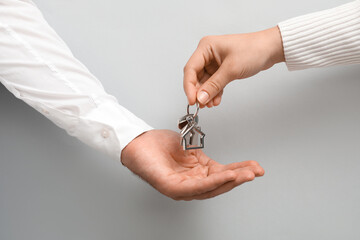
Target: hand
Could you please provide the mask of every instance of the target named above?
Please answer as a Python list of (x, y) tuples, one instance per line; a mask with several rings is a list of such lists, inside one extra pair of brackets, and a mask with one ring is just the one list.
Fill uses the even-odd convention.
[(220, 164), (206, 156), (201, 150), (190, 150), (184, 151), (180, 145), (180, 134), (169, 130), (151, 130), (139, 136), (129, 143), (122, 152), (122, 161), (124, 165), (151, 185), (160, 192), (169, 197), (176, 200), (183, 200), (204, 199), (213, 197), (226, 192), (241, 184), (252, 180), (257, 176), (262, 176), (264, 171), (257, 162), (253, 161), (239, 162), (226, 165)]
[(204, 37), (200, 42), (197, 48), (187, 63), (184, 69), (184, 89), (190, 105), (195, 104), (196, 100), (200, 103), (201, 107), (205, 106), (210, 107), (220, 105), (224, 87), (233, 80), (247, 78), (271, 67), (275, 64), (284, 61), (284, 56), (281, 35), (278, 26), (270, 29), (254, 33)]

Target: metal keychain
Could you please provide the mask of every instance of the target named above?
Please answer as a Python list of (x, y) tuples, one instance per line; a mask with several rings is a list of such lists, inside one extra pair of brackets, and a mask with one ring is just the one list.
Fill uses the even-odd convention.
[(181, 140), (180, 144), (182, 145), (184, 150), (197, 149), (205, 148), (204, 147), (204, 140), (205, 134), (201, 131), (201, 127), (197, 125), (199, 121), (198, 113), (199, 111), (199, 105), (200, 104), (196, 103), (196, 110), (194, 114), (191, 114), (189, 110), (190, 109), (190, 105), (187, 106), (187, 114), (180, 118), (178, 122), (178, 128), (182, 130), (180, 132), (181, 136)]

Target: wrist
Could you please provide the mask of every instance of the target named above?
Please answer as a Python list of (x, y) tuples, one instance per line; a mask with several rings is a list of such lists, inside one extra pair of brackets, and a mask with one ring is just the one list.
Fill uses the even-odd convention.
[(268, 46), (270, 51), (269, 56), (269, 60), (270, 66), (272, 66), (276, 64), (281, 62), (285, 62), (285, 58), (284, 54), (282, 38), (280, 30), (279, 30), (278, 26), (275, 26), (275, 27), (265, 30), (267, 34), (268, 42)]
[(129, 164), (131, 163), (131, 160), (136, 154), (141, 147), (138, 146), (141, 145), (143, 138), (144, 140), (144, 135), (146, 135), (150, 132), (154, 130), (152, 129), (151, 129), (141, 133), (128, 143), (126, 147), (122, 150), (120, 160), (122, 164), (123, 165), (129, 168)]

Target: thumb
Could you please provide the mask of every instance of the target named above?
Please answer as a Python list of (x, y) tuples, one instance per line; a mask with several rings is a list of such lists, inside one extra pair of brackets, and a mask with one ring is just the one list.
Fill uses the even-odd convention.
[(235, 79), (231, 77), (230, 70), (226, 67), (227, 66), (223, 63), (217, 71), (205, 82), (202, 85), (198, 90), (197, 95), (198, 102), (203, 105), (205, 105), (212, 99), (220, 92), (221, 92), (226, 85), (233, 80)]

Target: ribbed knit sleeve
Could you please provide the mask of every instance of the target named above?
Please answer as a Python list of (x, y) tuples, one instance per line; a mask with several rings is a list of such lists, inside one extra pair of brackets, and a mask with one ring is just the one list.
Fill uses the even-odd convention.
[(358, 0), (335, 8), (298, 17), (282, 22), (278, 24), (282, 37), (285, 57), (287, 66), (289, 70), (297, 70), (316, 67), (321, 67), (334, 65), (353, 64), (360, 63), (360, 1)]

